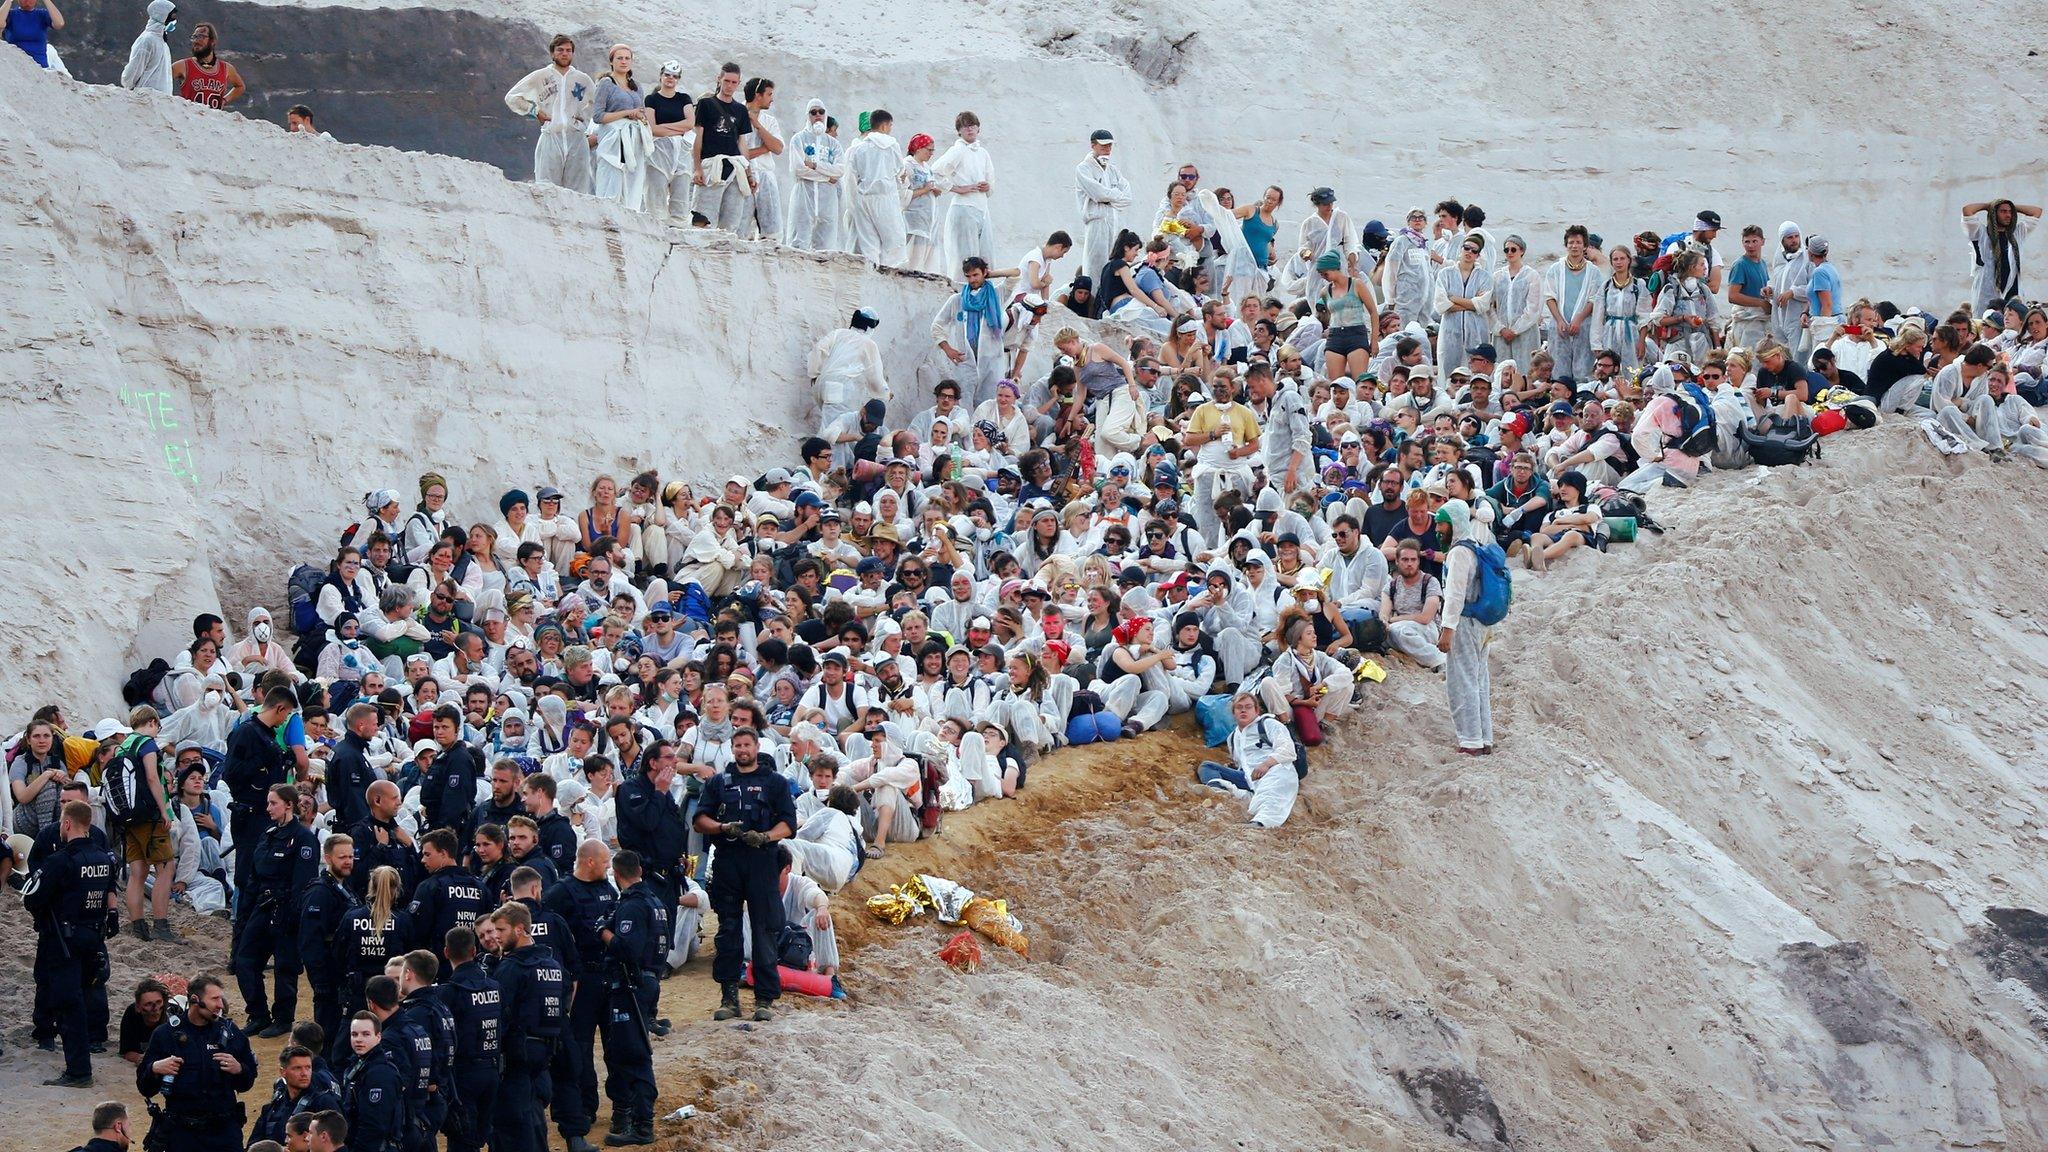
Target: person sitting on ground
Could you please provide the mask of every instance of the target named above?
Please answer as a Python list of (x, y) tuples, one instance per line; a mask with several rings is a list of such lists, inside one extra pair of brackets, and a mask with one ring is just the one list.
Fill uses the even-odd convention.
[(1608, 528), (1600, 505), (1591, 498), (1585, 476), (1577, 471), (1568, 471), (1557, 478), (1554, 485), (1556, 506), (1530, 540), (1527, 556), (1528, 567), (1538, 571), (1545, 571), (1549, 564), (1574, 548), (1583, 546), (1599, 551), (1606, 551)]
[(1414, 659), (1426, 669), (1441, 670), (1446, 658), (1437, 646), (1442, 595), (1441, 583), (1435, 578), (1421, 570), (1420, 542), (1408, 538), (1398, 546), (1394, 576), (1386, 582), (1382, 594), (1379, 614), (1386, 627), (1391, 646)]
[(1261, 712), (1258, 693), (1240, 690), (1232, 699), (1231, 713), (1236, 726), (1227, 740), (1230, 756), (1228, 765), (1205, 760), (1196, 771), (1199, 782), (1248, 800), (1250, 822), (1271, 830), (1285, 824), (1298, 796), (1300, 776), (1296, 773), (1294, 744), (1285, 724)]
[[(858, 797), (849, 785), (836, 784), (830, 786), (823, 805), (804, 821), (786, 845), (800, 865), (801, 873), (829, 893), (836, 893), (857, 874), (861, 866), (860, 807)], [(824, 768), (828, 774), (831, 766), (825, 763)]]

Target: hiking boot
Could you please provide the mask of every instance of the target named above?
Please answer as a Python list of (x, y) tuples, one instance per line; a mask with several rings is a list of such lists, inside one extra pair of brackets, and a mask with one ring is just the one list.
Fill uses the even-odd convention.
[(130, 925), (132, 933), (140, 940), (148, 942), (151, 938), (149, 921), (139, 918), (132, 921)]
[(91, 1088), (94, 1084), (94, 1078), (90, 1075), (76, 1076), (69, 1074), (64, 1074), (41, 1082), (46, 1086), (50, 1086), (70, 1088)]
[(259, 1038), (266, 1039), (274, 1039), (290, 1035), (293, 1026), (290, 1022), (278, 1021), (254, 1034)]
[(173, 928), (168, 919), (155, 919), (152, 935), (156, 941), (173, 944), (185, 944), (191, 942)]
[(772, 1007), (773, 1001), (767, 1001), (756, 999), (752, 1019), (756, 1022), (770, 1022), (774, 1017), (774, 1012)]
[[(589, 1142), (585, 1135), (564, 1136), (567, 1152), (598, 1152), (597, 1147)], [(618, 1122), (615, 1118), (613, 1131), (606, 1138), (606, 1144), (613, 1144), (615, 1136), (621, 1131), (616, 1127)]]
[(723, 985), (720, 1007), (714, 1011), (714, 1020), (721, 1021), (735, 1019), (742, 1014), (739, 998), (739, 986), (736, 982)]
[(631, 1123), (623, 1130), (615, 1131), (607, 1136), (605, 1140), (606, 1145), (614, 1147), (639, 1146), (651, 1145), (654, 1141), (651, 1121)]

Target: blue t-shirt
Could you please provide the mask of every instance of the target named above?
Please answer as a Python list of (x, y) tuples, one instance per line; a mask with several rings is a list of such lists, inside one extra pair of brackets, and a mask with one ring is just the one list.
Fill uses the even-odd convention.
[[(1841, 278), (1832, 263), (1823, 263), (1814, 268), (1808, 287), (1810, 313), (1813, 317), (1842, 315), (1844, 308)], [(1823, 291), (1828, 292), (1832, 311), (1825, 313), (1821, 311), (1821, 295)]]
[(1148, 265), (1141, 265), (1135, 274), (1135, 280), (1141, 293), (1148, 296), (1163, 290), (1163, 281), (1158, 272)]
[(32, 10), (12, 9), (7, 14), (6, 28), (8, 39), (23, 51), (41, 67), (48, 68), (47, 51), (48, 33), (52, 20), (48, 7), (40, 6)]
[(1763, 298), (1768, 286), (1769, 276), (1765, 265), (1759, 260), (1745, 256), (1735, 264), (1730, 273), (1730, 284), (1750, 297)]

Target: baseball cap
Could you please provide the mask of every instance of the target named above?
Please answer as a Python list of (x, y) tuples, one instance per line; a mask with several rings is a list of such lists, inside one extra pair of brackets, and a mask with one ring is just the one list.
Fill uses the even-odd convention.
[(1469, 357), (1474, 358), (1484, 359), (1490, 362), (1498, 359), (1497, 351), (1494, 345), (1490, 343), (1480, 343), (1469, 350)]
[(1115, 137), (1109, 129), (1097, 129), (1090, 134), (1090, 144), (1103, 143), (1115, 143)]
[(1177, 515), (1179, 510), (1177, 502), (1171, 499), (1164, 499), (1156, 502), (1153, 511), (1160, 516)]
[(1695, 230), (1719, 230), (1722, 226), (1722, 218), (1718, 213), (1712, 210), (1704, 210), (1698, 213), (1696, 220)]
[(1570, 417), (1574, 415), (1575, 411), (1569, 402), (1559, 401), (1551, 405), (1548, 411), (1553, 418), (1561, 416)]
[(771, 487), (791, 482), (791, 476), (787, 469), (778, 466), (768, 470), (763, 478), (766, 486)]
[(559, 489), (552, 486), (543, 486), (538, 489), (535, 502), (558, 501), (563, 499), (563, 494)]

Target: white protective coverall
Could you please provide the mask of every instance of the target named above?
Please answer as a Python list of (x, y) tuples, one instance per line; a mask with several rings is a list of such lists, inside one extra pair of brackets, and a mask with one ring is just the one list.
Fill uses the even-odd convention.
[(1453, 545), (1445, 564), (1441, 625), (1454, 631), (1445, 671), (1451, 716), (1460, 749), (1481, 749), (1494, 744), (1487, 647), (1490, 642), (1490, 627), (1462, 614), (1476, 591), (1478, 558), (1472, 548), (1459, 546), (1459, 542), (1478, 540), (1468, 504), (1454, 499), (1446, 503), (1438, 514), (1448, 518), (1453, 528)]
[[(955, 274), (968, 256), (979, 256), (994, 265), (994, 239), (988, 192), (953, 193), (944, 224), (945, 268), (949, 274)], [(957, 139), (932, 165), (932, 174), (941, 186), (947, 189), (993, 181), (993, 163), (987, 149), (979, 143)]]
[(948, 295), (934, 313), (930, 331), (934, 349), (942, 340), (967, 356), (955, 364), (939, 350), (932, 364), (940, 374), (958, 380), (971, 406), (993, 399), (1007, 366), (1001, 323), (980, 322), (977, 340), (970, 340), (968, 315), (963, 306), (963, 289)]
[[(1558, 259), (1544, 271), (1544, 300), (1554, 301), (1564, 324), (1575, 322), (1590, 303), (1594, 313), (1599, 311), (1598, 295), (1610, 278), (1589, 258), (1576, 272), (1570, 268), (1566, 259)], [(1543, 314), (1552, 340), (1550, 350), (1555, 360), (1554, 371), (1557, 376), (1569, 375), (1575, 382), (1591, 378), (1594, 360), (1594, 314), (1587, 313), (1576, 334), (1566, 334), (1558, 321), (1550, 317), (1546, 306)], [(1525, 356), (1516, 359), (1518, 367), (1526, 371), (1529, 361)], [(1503, 274), (1496, 270), (1496, 280)]]
[(805, 127), (790, 138), (787, 150), (791, 157), (791, 172), (794, 184), (785, 241), (792, 247), (815, 251), (835, 250), (838, 243), (839, 195), (835, 181), (845, 173), (839, 141), (820, 127)]
[(850, 205), (855, 253), (879, 265), (900, 266), (904, 261), (907, 236), (901, 189), (904, 157), (895, 139), (886, 133), (872, 132), (853, 143), (845, 157), (854, 196)]
[(505, 104), (518, 115), (537, 119), (544, 113), (547, 118), (535, 148), (535, 182), (551, 184), (586, 194), (592, 191), (592, 170), (587, 135), (594, 105), (595, 83), (588, 75), (573, 67), (563, 71), (550, 64), (527, 75), (505, 94)]
[(171, 55), (166, 41), (167, 25), (174, 7), (170, 0), (152, 0), (147, 9), (147, 22), (145, 30), (133, 43), (129, 59), (121, 74), (121, 87), (133, 90), (152, 90), (168, 94), (172, 91), (171, 76)]
[(647, 160), (647, 209), (661, 214), (669, 227), (688, 227), (693, 192), (692, 155), (695, 133), (694, 129), (683, 134), (654, 136)]
[[(1541, 323), (1545, 290), (1536, 269), (1525, 264), (1519, 272), (1510, 272), (1505, 262), (1495, 273), (1493, 286), (1488, 295), (1485, 313), (1489, 341), (1496, 345), (1497, 361), (1513, 360), (1518, 368), (1526, 368), (1541, 342)], [(1512, 340), (1503, 339), (1499, 333), (1504, 329), (1516, 332)], [(1581, 334), (1590, 333), (1590, 324)], [(1590, 376), (1590, 350), (1587, 367)]]
[[(780, 178), (778, 170), (779, 156), (771, 152), (763, 152), (749, 161), (754, 188), (750, 209), (752, 226), (761, 239), (781, 240), (783, 219)], [(785, 141), (778, 120), (766, 109), (755, 112), (755, 123), (778, 141)], [(760, 130), (746, 134), (742, 139), (742, 149), (749, 151), (766, 146)], [(740, 233), (745, 236), (746, 230), (743, 226)]]
[(809, 358), (809, 370), (815, 382), (820, 404), (820, 427), (824, 427), (837, 417), (859, 409), (870, 399), (889, 400), (890, 393), (883, 369), (879, 346), (867, 332), (849, 327), (836, 330), (823, 337), (814, 345)]
[[(594, 150), (593, 191), (599, 198), (612, 200), (633, 211), (644, 211), (647, 203), (649, 160), (654, 148), (654, 136), (645, 121), (635, 118), (623, 118), (594, 126), (591, 134), (597, 143)], [(638, 96), (619, 89), (622, 95)]]
[(1076, 201), (1082, 220), (1081, 262), (1083, 274), (1095, 279), (1109, 260), (1111, 244), (1124, 223), (1124, 212), (1132, 203), (1130, 183), (1108, 157), (1097, 158), (1091, 154), (1078, 164), (1076, 170)]
[[(1769, 287), (1774, 292), (1791, 292), (1791, 298), (1783, 304), (1777, 303), (1774, 295), (1770, 321), (1770, 336), (1794, 351), (1794, 359), (1804, 363), (1811, 349), (1805, 346), (1808, 338), (1804, 323), (1809, 310), (1809, 287), (1814, 267), (1802, 243), (1791, 253), (1784, 252), (1781, 243), (1777, 268), (1773, 270)], [(1781, 226), (1781, 235), (1799, 235), (1796, 224), (1788, 221)]]
[(1448, 263), (1437, 273), (1435, 306), (1441, 317), (1439, 335), (1439, 386), (1448, 389), (1450, 368), (1467, 366), (1471, 348), (1488, 341), (1484, 311), (1451, 311), (1451, 300), (1453, 296), (1472, 300), (1476, 308), (1481, 306), (1480, 298), (1493, 288), (1493, 277), (1482, 260), (1475, 263), (1469, 275), (1456, 263)]

